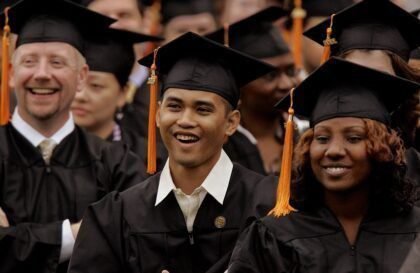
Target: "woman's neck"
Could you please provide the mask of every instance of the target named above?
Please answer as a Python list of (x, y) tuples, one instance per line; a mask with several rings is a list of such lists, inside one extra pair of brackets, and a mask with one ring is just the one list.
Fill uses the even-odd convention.
[(335, 192), (325, 191), (324, 195), (324, 199), (325, 203), (330, 209), (339, 221), (350, 244), (355, 245), (359, 228), (362, 221), (368, 210), (369, 204), (369, 192), (366, 187), (362, 187), (362, 188), (355, 191), (348, 192), (344, 193), (339, 193)]
[(101, 138), (102, 139), (107, 139), (112, 133), (116, 124), (115, 121), (112, 120), (112, 121), (106, 123), (101, 125), (101, 126), (86, 128), (89, 132)]
[(241, 110), (241, 117), (242, 123), (246, 129), (252, 133), (256, 139), (268, 137), (274, 137), (276, 132), (281, 124), (279, 115), (264, 115), (260, 113), (253, 112), (249, 110), (245, 109)]

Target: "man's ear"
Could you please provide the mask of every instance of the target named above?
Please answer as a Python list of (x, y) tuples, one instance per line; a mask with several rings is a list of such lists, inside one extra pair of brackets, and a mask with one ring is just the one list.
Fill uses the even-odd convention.
[(14, 69), (14, 68), (13, 64), (10, 64), (9, 69), (9, 85), (11, 89), (14, 89), (15, 87)]
[(121, 89), (119, 94), (117, 98), (117, 107), (122, 108), (126, 103), (126, 99), (127, 93), (129, 89), (129, 87), (127, 84)]
[(156, 106), (158, 106), (156, 112), (156, 124), (159, 129), (160, 127), (160, 113), (162, 105), (161, 101), (158, 101), (158, 105)]
[(234, 110), (227, 114), (227, 120), (226, 135), (229, 136), (233, 135), (236, 131), (240, 123), (241, 116), (239, 110)]
[(87, 64), (84, 64), (80, 70), (78, 74), (78, 80), (77, 87), (77, 91), (80, 91), (84, 89), (82, 88), (85, 88), (86, 83), (89, 70), (89, 68)]

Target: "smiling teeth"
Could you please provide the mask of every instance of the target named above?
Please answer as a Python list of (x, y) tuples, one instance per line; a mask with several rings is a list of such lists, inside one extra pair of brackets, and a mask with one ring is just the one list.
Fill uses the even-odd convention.
[(38, 88), (34, 88), (30, 90), (33, 91), (31, 92), (38, 94), (51, 94), (55, 92), (55, 89), (48, 89), (42, 88), (44, 89)]
[(178, 135), (175, 137), (179, 140), (184, 141), (194, 141), (198, 140), (198, 137), (194, 136), (184, 135)]
[(348, 169), (344, 167), (327, 167), (325, 168), (328, 173), (333, 174), (340, 174), (346, 171)]

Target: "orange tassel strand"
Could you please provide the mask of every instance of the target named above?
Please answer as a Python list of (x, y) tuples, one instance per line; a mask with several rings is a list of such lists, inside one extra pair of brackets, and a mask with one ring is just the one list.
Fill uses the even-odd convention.
[(229, 35), (229, 25), (228, 23), (224, 23), (223, 25), (224, 31), (224, 44), (227, 48), (228, 47), (230, 46)]
[(10, 31), (9, 20), (8, 15), (9, 7), (6, 7), (4, 11), (5, 17), (5, 25), (3, 30), (2, 45), (2, 69), (0, 97), (0, 125), (5, 125), (9, 122), (10, 116), (10, 102), (9, 79), (9, 59), (10, 37)]
[(148, 153), (147, 174), (154, 174), (156, 171), (156, 114), (157, 104), (158, 82), (158, 77), (156, 73), (157, 66), (156, 65), (156, 61), (157, 53), (159, 48), (154, 49), (154, 56), (153, 63), (151, 67), (151, 74), (147, 82), (150, 86), (150, 103), (149, 108), (148, 131)]
[(302, 41), (303, 25), (303, 21), (306, 16), (306, 12), (302, 7), (302, 0), (295, 0), (294, 3), (295, 6), (291, 14), (293, 21), (292, 35), (293, 43), (293, 54), (296, 68), (300, 69), (303, 67), (302, 54)]
[[(161, 30), (160, 31), (161, 11), (161, 0), (154, 0), (153, 3), (149, 9), (150, 9), (150, 25), (149, 34), (152, 35), (158, 35)], [(150, 43), (147, 43), (146, 48), (143, 53), (144, 53), (144, 56), (148, 54), (153, 51), (156, 47), (156, 43), (152, 42), (148, 42)]]
[[(161, 1), (159, 0), (155, 0), (150, 8), (150, 27), (149, 31), (150, 35), (158, 35), (160, 30), (159, 28), (160, 22)], [(127, 81), (126, 103), (128, 104), (132, 104), (138, 88), (135, 84), (129, 81), (128, 83)], [(143, 56), (147, 55), (155, 49), (157, 45), (155, 42), (148, 42), (145, 46), (144, 50), (143, 51)]]
[(335, 15), (336, 14), (332, 14), (331, 17), (330, 26), (326, 31), (326, 39), (323, 41), (324, 47), (323, 55), (321, 60), (321, 64), (322, 64), (327, 61), (330, 57), (331, 53), (331, 46), (338, 43), (336, 39), (331, 37), (333, 29), (332, 30), (333, 24), (333, 19)]
[(290, 91), (291, 103), (288, 112), (288, 120), (286, 124), (285, 135), (285, 139), (283, 148), (282, 161), (281, 165), (279, 181), (277, 191), (277, 198), (275, 207), (268, 214), (273, 216), (278, 217), (284, 216), (295, 210), (289, 203), (290, 198), (291, 194), (291, 179), (292, 169), (293, 147), (293, 136), (294, 128), (293, 117), (294, 113), (293, 104), (293, 95), (294, 89)]

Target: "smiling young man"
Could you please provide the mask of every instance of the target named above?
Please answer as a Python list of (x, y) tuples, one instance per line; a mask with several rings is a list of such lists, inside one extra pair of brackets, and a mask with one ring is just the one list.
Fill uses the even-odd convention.
[[(126, 147), (109, 145), (99, 139), (87, 134), (75, 125), (70, 110), (71, 103), (76, 93), (83, 87), (88, 71), (84, 56), (84, 35), (92, 35), (106, 29), (112, 20), (64, 0), (42, 0), (35, 3), (31, 1), (21, 1), (11, 7), (9, 14), (12, 31), (19, 35), (15, 52), (12, 57), (12, 62), (10, 82), (16, 93), (18, 102), (10, 123), (0, 128), (0, 272), (66, 272), (68, 263), (83, 213), (89, 204), (98, 200), (110, 191), (125, 189), (145, 178), (144, 168), (137, 157), (129, 152)], [(4, 13), (1, 19), (4, 23)], [(89, 27), (85, 26), (89, 20)]]
[[(156, 118), (163, 141), (168, 150), (169, 158), (162, 172), (145, 181), (142, 186), (136, 186), (122, 194), (114, 193), (92, 206), (85, 216), (77, 241), (69, 272), (195, 272), (224, 272), (233, 246), (241, 229), (253, 220), (266, 214), (274, 199), (275, 182), (273, 177), (265, 177), (232, 163), (222, 148), (228, 137), (234, 133), (240, 121), (240, 115), (236, 108), (239, 98), (239, 87), (271, 70), (269, 65), (192, 33), (188, 33), (158, 49), (156, 62), (159, 74), (163, 79), (162, 96)], [(148, 56), (139, 62), (144, 65), (151, 66), (153, 56)]]

